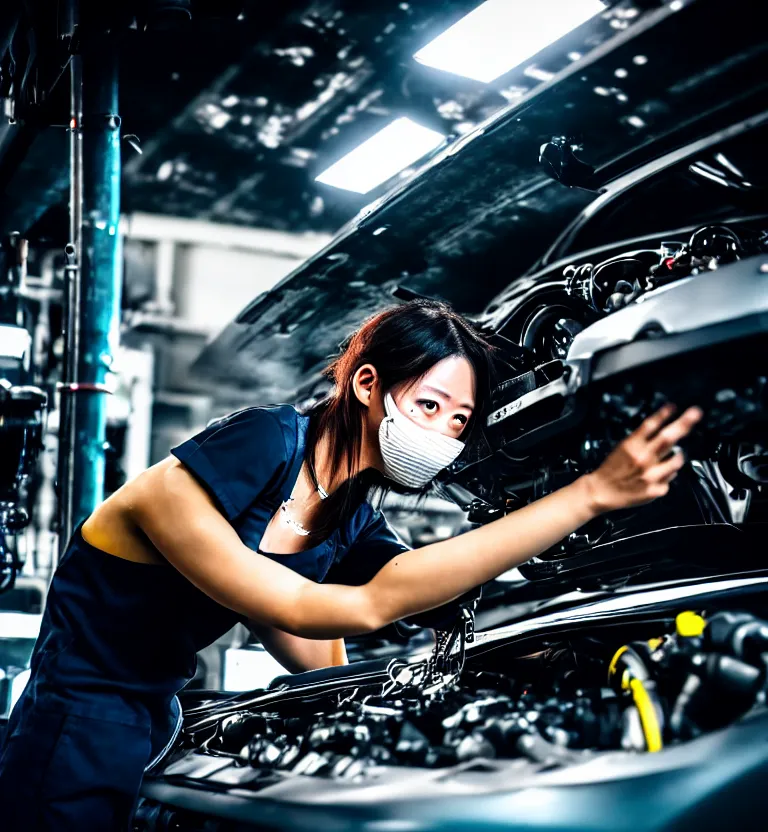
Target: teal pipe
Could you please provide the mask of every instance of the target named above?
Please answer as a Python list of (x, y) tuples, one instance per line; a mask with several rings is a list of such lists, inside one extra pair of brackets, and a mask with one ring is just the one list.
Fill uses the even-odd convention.
[(107, 388), (115, 350), (119, 336), (119, 320), (122, 279), (122, 259), (119, 229), (121, 160), (120, 153), (120, 118), (118, 114), (118, 66), (116, 45), (106, 38), (86, 50), (82, 56), (83, 120), (83, 187), (81, 243), (81, 284), (79, 311), (76, 324), (79, 329), (76, 381), (78, 388), (74, 393), (74, 436), (72, 491), (72, 522), (75, 526), (90, 515), (104, 498)]

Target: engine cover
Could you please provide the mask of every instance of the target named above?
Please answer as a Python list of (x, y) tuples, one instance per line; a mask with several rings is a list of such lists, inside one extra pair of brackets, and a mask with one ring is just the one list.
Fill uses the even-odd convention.
[[(538, 386), (515, 396), (520, 387), (508, 382), (497, 391), (496, 407), (487, 419), (488, 436), (493, 448), (505, 448), (512, 454), (528, 451), (539, 442), (572, 428), (584, 418), (590, 390), (598, 384), (621, 376), (622, 383), (631, 382), (631, 372), (646, 376), (658, 362), (680, 361), (675, 365), (681, 370), (687, 363), (689, 372), (707, 375), (708, 369), (696, 361), (699, 351), (718, 349), (730, 358), (729, 346), (752, 343), (768, 336), (768, 257), (758, 256), (726, 265), (709, 274), (684, 279), (641, 296), (632, 304), (592, 324), (576, 335), (560, 368), (541, 373)], [(739, 369), (754, 370), (758, 377), (763, 369), (765, 353), (744, 351), (743, 356), (754, 356), (752, 361), (740, 361)], [(702, 383), (699, 392), (706, 395), (706, 385)], [(709, 393), (716, 395), (720, 390), (710, 388)], [(498, 399), (512, 394), (505, 402)]]

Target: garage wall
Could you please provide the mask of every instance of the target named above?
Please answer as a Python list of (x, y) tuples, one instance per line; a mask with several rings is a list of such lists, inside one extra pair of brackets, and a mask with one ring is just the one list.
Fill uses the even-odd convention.
[(245, 389), (227, 389), (193, 372), (191, 367), (206, 343), (251, 302), (297, 268), (303, 261), (330, 241), (326, 235), (302, 235), (148, 215), (133, 215), (122, 220), (125, 258), (125, 281), (122, 344), (132, 349), (151, 350), (153, 357), (150, 460), (152, 464), (166, 456), (170, 448), (206, 425), (210, 419), (254, 403)]
[(205, 329), (220, 330), (259, 294), (269, 289), (303, 262), (302, 258), (228, 249), (203, 245), (179, 246), (175, 264), (174, 287), (174, 298), (177, 316), (192, 325)]

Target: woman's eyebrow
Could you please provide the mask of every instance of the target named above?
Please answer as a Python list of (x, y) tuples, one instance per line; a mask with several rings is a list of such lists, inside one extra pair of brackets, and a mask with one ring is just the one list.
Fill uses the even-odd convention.
[[(423, 390), (427, 390), (441, 397), (448, 402), (452, 402), (453, 398), (450, 394), (443, 390), (430, 385), (425, 384), (422, 388)], [(474, 409), (473, 404), (468, 403), (464, 403), (458, 406), (463, 409), (472, 410)]]

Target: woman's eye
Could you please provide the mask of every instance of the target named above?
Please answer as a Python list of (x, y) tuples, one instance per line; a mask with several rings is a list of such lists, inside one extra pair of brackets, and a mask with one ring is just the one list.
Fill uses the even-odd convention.
[(437, 402), (430, 400), (423, 400), (419, 403), (428, 414), (433, 414), (437, 412), (438, 406)]
[(454, 418), (463, 426), (466, 425), (468, 420), (466, 416), (461, 414), (457, 414)]

